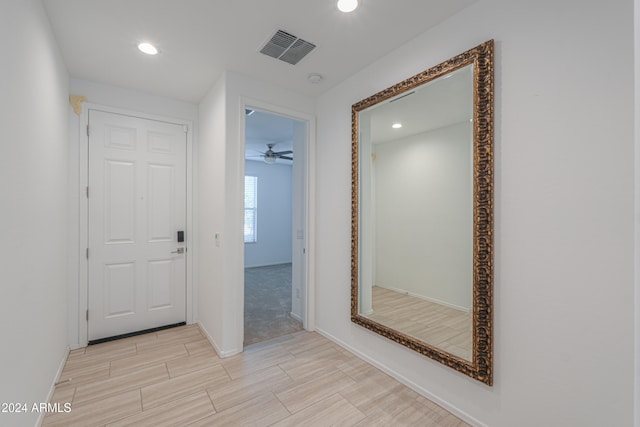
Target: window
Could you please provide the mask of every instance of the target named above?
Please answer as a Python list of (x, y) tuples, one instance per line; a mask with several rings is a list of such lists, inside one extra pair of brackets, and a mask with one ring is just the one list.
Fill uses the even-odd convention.
[(257, 176), (245, 176), (245, 188), (244, 211), (244, 243), (255, 243), (257, 240), (257, 235), (256, 231), (257, 225)]

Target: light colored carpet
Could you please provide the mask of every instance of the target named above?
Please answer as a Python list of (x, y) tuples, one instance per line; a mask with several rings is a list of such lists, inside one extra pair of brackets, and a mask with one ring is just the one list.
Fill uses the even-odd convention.
[(245, 346), (302, 330), (302, 324), (290, 316), (291, 308), (291, 263), (270, 266), (249, 268), (245, 269), (244, 344)]

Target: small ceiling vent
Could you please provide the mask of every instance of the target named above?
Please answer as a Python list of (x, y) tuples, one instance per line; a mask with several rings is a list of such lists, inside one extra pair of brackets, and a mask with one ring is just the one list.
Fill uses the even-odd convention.
[(265, 44), (260, 50), (260, 52), (268, 56), (281, 60), (290, 64), (295, 65), (313, 50), (317, 46), (298, 37), (281, 30), (278, 30)]

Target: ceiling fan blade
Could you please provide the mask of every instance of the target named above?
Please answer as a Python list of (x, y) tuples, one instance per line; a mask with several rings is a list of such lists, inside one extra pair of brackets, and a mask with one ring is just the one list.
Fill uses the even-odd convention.
[(287, 151), (274, 152), (274, 154), (278, 155), (285, 154), (292, 154), (293, 152), (294, 151), (289, 150)]
[(292, 157), (284, 156), (278, 156), (278, 158), (289, 160), (293, 160), (293, 158)]

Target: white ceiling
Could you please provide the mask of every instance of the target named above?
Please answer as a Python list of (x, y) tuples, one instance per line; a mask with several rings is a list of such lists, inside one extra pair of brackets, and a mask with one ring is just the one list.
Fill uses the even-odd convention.
[[(360, 113), (360, 127), (369, 126), (371, 144), (378, 144), (397, 140), (463, 122), (469, 122), (473, 116), (473, 66), (469, 65), (421, 86), (411, 91), (376, 105)], [(264, 153), (267, 149), (267, 144), (274, 144), (273, 152), (293, 150), (293, 141), (295, 120), (258, 110), (246, 116), (245, 140), (246, 144), (245, 156), (247, 160), (262, 161)], [(292, 161), (277, 159), (276, 163), (292, 165)], [(402, 123), (401, 129), (392, 129), (393, 123)], [(287, 156), (295, 157), (295, 153)]]
[[(347, 15), (337, 10), (335, 0), (43, 0), (62, 54), (72, 77), (144, 91), (153, 94), (197, 103), (224, 70), (230, 70), (310, 96), (317, 96), (399, 46), (477, 0), (361, 0), (359, 9)], [(315, 50), (295, 66), (260, 54), (258, 49), (279, 28), (318, 45)], [(161, 53), (153, 57), (140, 54), (135, 47), (141, 40), (156, 43)], [(320, 73), (325, 79), (315, 86), (307, 81), (309, 73)]]
[[(267, 144), (274, 144), (273, 149), (274, 152), (293, 150), (293, 141), (295, 120), (269, 113), (255, 110), (251, 115), (246, 117), (245, 139), (246, 143), (245, 148), (245, 156), (247, 160), (262, 161), (263, 157), (261, 156), (267, 149)], [(275, 163), (292, 165), (292, 161), (281, 159), (277, 159)], [(287, 155), (292, 157), (295, 155)]]
[[(398, 96), (361, 112), (361, 126), (365, 126), (362, 119), (370, 121), (371, 143), (376, 144), (397, 140), (463, 122), (469, 122), (473, 116), (473, 66), (469, 65), (421, 86), (412, 91)], [(391, 128), (394, 123), (401, 123), (403, 128), (397, 129)]]

